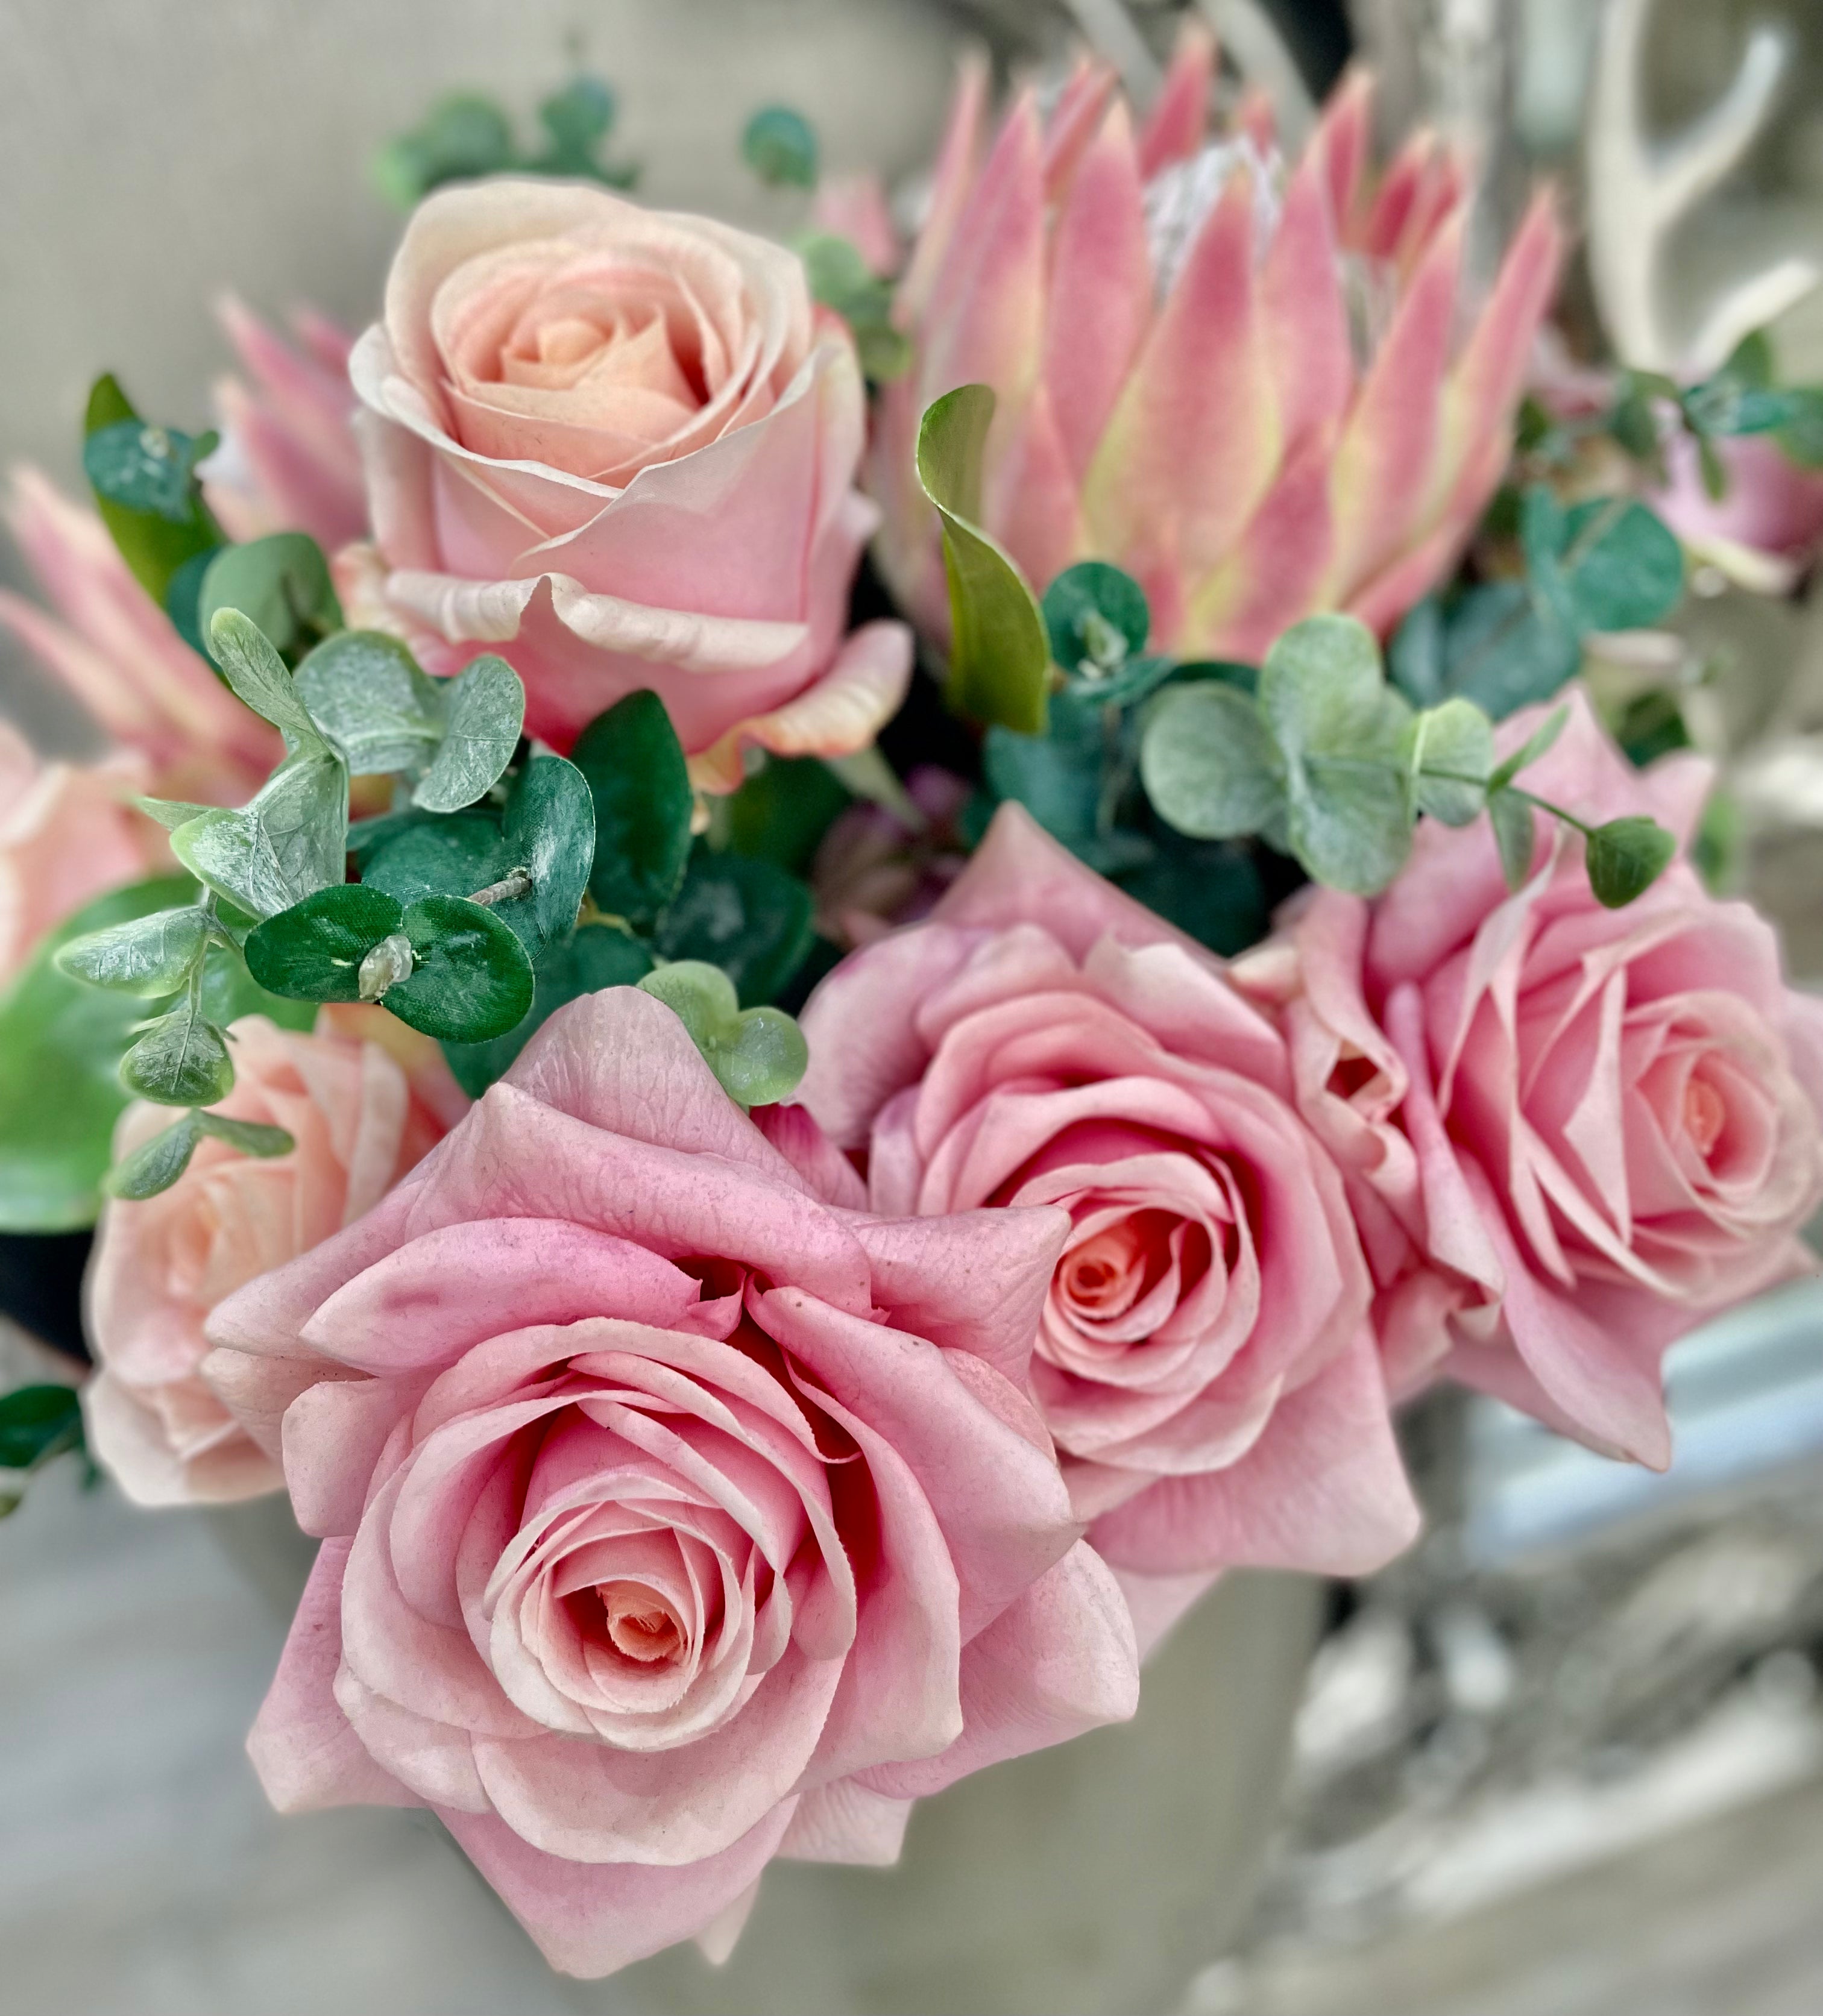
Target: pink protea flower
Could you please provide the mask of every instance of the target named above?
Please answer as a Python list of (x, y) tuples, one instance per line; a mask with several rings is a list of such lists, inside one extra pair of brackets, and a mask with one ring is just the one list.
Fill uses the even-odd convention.
[(1462, 337), (1461, 270), (1469, 190), (1459, 161), (1433, 137), (1415, 137), (1374, 186), (1367, 176), (1370, 85), (1360, 74), (1343, 83), (1295, 168), (1282, 165), (1257, 106), (1234, 135), (1210, 142), (1205, 129), (1213, 45), (1196, 34), (1185, 39), (1158, 102), (1139, 134), (1108, 70), (1086, 63), (1069, 82), (1047, 123), (1023, 92), (982, 164), (985, 74), (966, 72), (938, 161), (929, 214), (900, 286), (899, 317), (917, 348), (913, 371), (884, 391), (868, 482), (886, 513), (877, 555), (892, 585), (927, 630), (942, 635), (947, 620), (937, 525), (917, 487), (913, 455), (920, 416), (931, 401), (963, 383), (986, 382), (999, 396), (983, 487), (983, 520), (1039, 589), (1071, 562), (1101, 557), (1133, 571), (1151, 599), (1155, 647), (1184, 653), (1256, 657), (1284, 628), (1318, 610), (1346, 609), (1382, 632), (1447, 570), (1499, 480), (1533, 337), (1552, 294), (1562, 239), (1547, 199), (1533, 204), (1481, 312)]
[(132, 576), (97, 514), (64, 497), (38, 470), (22, 465), (13, 470), (5, 520), (56, 614), (16, 594), (0, 589), (0, 619), (70, 689), (111, 742), (143, 758), (149, 773), (143, 787), (175, 798), (214, 803), (241, 803), (258, 787), (281, 753), (278, 735), (236, 699)]
[(368, 516), (360, 454), (351, 423), (357, 404), (348, 375), (352, 338), (326, 317), (305, 306), (290, 317), (297, 341), (288, 341), (230, 293), (218, 304), (218, 315), (244, 377), (224, 376), (214, 390), (224, 443), (204, 470), (207, 501), (225, 530), (238, 542), (283, 530), (302, 530), (331, 552), (367, 533)]

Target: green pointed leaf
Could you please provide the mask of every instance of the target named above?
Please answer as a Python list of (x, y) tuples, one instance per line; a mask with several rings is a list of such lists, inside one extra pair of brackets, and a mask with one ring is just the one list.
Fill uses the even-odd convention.
[(0, 1470), (27, 1471), (35, 1469), (56, 1456), (82, 1445), (82, 1420), (77, 1388), (53, 1382), (20, 1387), (0, 1397)]
[(419, 667), (406, 646), (395, 637), (375, 631), (344, 631), (326, 639), (301, 660), (295, 675), (296, 689), (314, 722), (341, 753), (351, 773), (358, 776), (419, 769), (429, 760), (444, 734), (444, 693)]
[(345, 884), (324, 888), (255, 927), (246, 941), (245, 955), (249, 971), (258, 985), (281, 996), (321, 1002), (351, 1002), (362, 999), (361, 970), (369, 952), (402, 927), (403, 905), (391, 895), (365, 884)]
[(142, 1201), (171, 1187), (187, 1169), (200, 1136), (198, 1114), (193, 1109), (142, 1143), (107, 1173), (103, 1186), (109, 1196), (124, 1201)]
[(567, 942), (551, 945), (537, 966), (532, 1006), (522, 1021), (506, 1034), (488, 1042), (467, 1044), (446, 1043), (444, 1051), (457, 1082), (475, 1099), (509, 1069), (532, 1035), (560, 1008), (582, 996), (610, 987), (636, 984), (652, 970), (650, 952), (643, 941), (618, 927), (593, 923), (581, 927)]
[(1173, 688), (1162, 695), (1148, 717), (1140, 746), (1140, 776), (1148, 797), (1158, 815), (1178, 831), (1205, 841), (1258, 833), (1286, 810), (1283, 763), (1252, 697), (1223, 683), (1209, 680)]
[(214, 617), (225, 609), (241, 611), (282, 653), (297, 654), (312, 642), (342, 628), (343, 616), (325, 556), (315, 541), (301, 531), (283, 531), (222, 549), (207, 569), (198, 592), (196, 621), (203, 636), (212, 639)]
[(131, 801), (134, 805), (168, 832), (221, 808), (200, 803), (166, 800), (138, 795)]
[(504, 772), (515, 751), (524, 726), (524, 687), (510, 665), (497, 656), (485, 654), (472, 661), (452, 682), (446, 701), (447, 729), (429, 767), (413, 793), (413, 805), (431, 812), (452, 812), (470, 805), (483, 797)]
[(391, 1013), (425, 1035), (449, 1042), (475, 1042), (503, 1035), (521, 1022), (532, 1004), (535, 977), (529, 958), (513, 931), (488, 909), (462, 898), (434, 895), (405, 909), (402, 925), (419, 963), (412, 975), (388, 989), (384, 1003)]
[(212, 810), (175, 830), (170, 840), (178, 859), (203, 881), (256, 918), (273, 916), (323, 887), (339, 885), (344, 879), (347, 820), (346, 769), (325, 747), (323, 756), (296, 756), (282, 765), (249, 804), (238, 811)]
[(819, 176), (819, 151), (816, 132), (803, 115), (788, 106), (773, 104), (755, 113), (746, 126), (742, 139), (742, 155), (750, 167), (768, 185), (813, 189)]
[(978, 525), (983, 457), (996, 396), (986, 385), (964, 385), (932, 403), (922, 416), (917, 453), (919, 482), (941, 519), (952, 632), (946, 696), (952, 707), (978, 722), (1034, 735), (1045, 730), (1050, 646), (1043, 616), (1015, 563)]
[(1568, 706), (1558, 706), (1516, 751), (1498, 764), (1488, 776), (1488, 788), (1491, 792), (1510, 783), (1519, 772), (1545, 754), (1558, 740), (1569, 717)]
[(207, 1106), (225, 1098), (234, 1083), (233, 1069), (222, 1032), (207, 1021), (198, 1003), (187, 999), (151, 1023), (120, 1062), (121, 1082), (135, 1096), (158, 1103), (176, 1106)]
[(735, 988), (725, 973), (712, 964), (686, 960), (660, 967), (638, 983), (676, 1013), (725, 1091), (744, 1107), (779, 1103), (794, 1091), (808, 1064), (808, 1048), (796, 1021), (775, 1007), (762, 1006), (739, 1012)]
[(238, 1152), (259, 1159), (271, 1159), (289, 1153), (297, 1146), (294, 1136), (283, 1127), (234, 1118), (218, 1112), (203, 1111), (194, 1115), (201, 1133), (219, 1139)]
[(726, 970), (745, 1006), (773, 999), (790, 982), (809, 950), (813, 934), (813, 902), (808, 887), (770, 862), (697, 848), (682, 889), (654, 932), (654, 949), (665, 960), (705, 962)]
[(1406, 728), (1404, 739), (1407, 771), (1414, 807), (1454, 827), (1466, 826), (1481, 814), (1486, 799), (1486, 780), (1493, 766), (1494, 750), (1491, 725), (1485, 713), (1460, 697), (1415, 716)]
[(1594, 830), (1587, 841), (1587, 869), (1591, 889), (1603, 906), (1616, 909), (1635, 901), (1657, 879), (1677, 852), (1676, 837), (1646, 815), (1634, 815), (1614, 819)]
[(281, 731), (288, 751), (294, 755), (327, 754), (327, 745), (317, 729), (276, 646), (254, 620), (238, 608), (227, 607), (214, 610), (204, 626), (211, 654), (230, 687), (254, 711)]
[(1536, 844), (1536, 828), (1533, 808), (1529, 801), (1510, 788), (1490, 789), (1486, 806), (1508, 887), (1516, 893), (1529, 879)]
[(643, 690), (627, 696), (587, 725), (572, 748), (571, 759), (587, 781), (593, 803), (596, 851), (589, 888), (599, 909), (643, 928), (656, 919), (677, 895), (690, 859), (694, 801), (685, 756), (662, 703), (655, 693)]
[(58, 970), (92, 985), (145, 997), (159, 997), (175, 992), (202, 955), (208, 938), (208, 926), (200, 910), (193, 905), (120, 923), (67, 943), (55, 954)]

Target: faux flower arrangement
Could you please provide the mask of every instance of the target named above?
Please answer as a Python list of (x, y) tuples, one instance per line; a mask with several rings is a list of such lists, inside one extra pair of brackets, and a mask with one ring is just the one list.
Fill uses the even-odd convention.
[[(15, 1232), (98, 1225), (87, 1308), (94, 1376), (0, 1402), (0, 1457), (26, 1471), (79, 1440), (135, 1499), (183, 1504), (282, 1489), (321, 1550), (249, 1749), (282, 1809), (364, 1802), (430, 1807), (559, 1968), (599, 1975), (686, 1938), (726, 1956), (772, 1858), (890, 1863), (913, 1801), (984, 1766), (1133, 1713), (1146, 1651), (1229, 1566), (1367, 1572), (1417, 1532), (1392, 1409), (1439, 1379), (1480, 1387), (1616, 1457), (1668, 1462), (1661, 1356), (1695, 1322), (1812, 1262), (1796, 1235), (1823, 1195), (1823, 1013), (1785, 983), (1770, 927), (1691, 866), (1707, 777), (1687, 754), (1635, 768), (1571, 679), (1586, 635), (1654, 623), (1681, 592), (1679, 542), (1630, 489), (1583, 495), (1521, 399), (1562, 250), (1550, 201), (1533, 205), (1484, 302), (1463, 301), (1464, 174), (1428, 142), (1370, 171), (1366, 84), (1349, 80), (1295, 164), (1256, 106), (1211, 137), (1212, 47), (1193, 35), (1143, 124), (1097, 63), (985, 130), (985, 74), (967, 70), (910, 251), (866, 187), (825, 191), (829, 231), (791, 248), (618, 194), (598, 88), (553, 99), (546, 156), (456, 159), (434, 121), (387, 157), (414, 210), (374, 326), (355, 343), (307, 320), (294, 346), (236, 308), (221, 438), (150, 424), (104, 377), (86, 416), (92, 515), (22, 473), (12, 519), (60, 615), (8, 598), (0, 613), (74, 687), (117, 747), (97, 765), (45, 765), (13, 736), (0, 873), (0, 1219)], [(1804, 421), (1755, 355), (1705, 389), (1630, 383), (1627, 399), (1679, 401), (1703, 446)], [(748, 134), (766, 172), (813, 181), (812, 136), (776, 110)], [(854, 623), (850, 595), (868, 541), (901, 614)]]

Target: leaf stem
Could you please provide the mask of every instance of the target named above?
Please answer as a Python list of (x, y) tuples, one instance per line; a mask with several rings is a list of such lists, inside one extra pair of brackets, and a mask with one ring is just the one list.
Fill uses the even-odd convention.
[(484, 908), (499, 903), (516, 900), (531, 894), (535, 884), (530, 871), (523, 867), (515, 867), (500, 880), (472, 894), (468, 900)]

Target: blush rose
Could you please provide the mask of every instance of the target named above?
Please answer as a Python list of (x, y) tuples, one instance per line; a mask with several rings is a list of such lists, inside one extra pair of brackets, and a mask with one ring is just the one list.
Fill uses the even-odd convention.
[(672, 1011), (636, 989), (611, 989), (561, 1010), (440, 1148), (363, 1221), (216, 1309), (207, 1377), (285, 1475), (300, 1521), (325, 1543), (250, 1748), (268, 1795), (283, 1809), (365, 1801), (430, 1805), (557, 1967), (596, 1976), (690, 1935), (725, 1951), (772, 1856), (866, 1862), (894, 1859), (909, 1801), (981, 1766), (1132, 1713), (1138, 1683), (1130, 1625), (1107, 1571), (1087, 1548), (1023, 1383), (1037, 1311), (1065, 1226), (1050, 1209), (895, 1222), (849, 1209), (855, 1179), (787, 1123), (780, 1152), (724, 1096)]
[[(99, 1370), (84, 1390), (89, 1443), (98, 1459), (135, 1502), (152, 1505), (233, 1500), (278, 1488), (278, 1466), (243, 1433), (198, 1373), (208, 1348), (203, 1326), (214, 1305), (248, 1281), (304, 1252), (362, 1215), (436, 1143), (467, 1104), (433, 1044), (374, 1007), (325, 1009), (312, 1035), (283, 1031), (258, 1016), (232, 1026), (237, 1082), (218, 1110), (233, 1118), (284, 1127), (297, 1143), (285, 1156), (261, 1160), (206, 1137), (175, 1185), (150, 1200), (110, 1204), (100, 1223), (86, 1288), (86, 1328)], [(122, 1157), (172, 1122), (171, 1110), (140, 1102), (122, 1115), (115, 1147)]]
[(798, 1096), (838, 1147), (865, 1154), (872, 1208), (891, 1214), (1047, 1204), (1067, 1211), (1071, 1228), (1039, 1316), (1031, 1384), (1096, 1546), (1122, 1575), (1144, 1638), (1220, 1567), (1250, 1562), (1356, 1573), (1378, 1564), (1410, 1539), (1417, 1515), (1395, 1450), (1367, 1316), (1371, 1286), (1336, 1168), (1293, 1107), (1291, 1063), (1279, 1031), (1228, 985), (1216, 961), (1083, 866), (1011, 805), (931, 919), (852, 954), (817, 990), (803, 1017), (812, 1060)]
[(597, 187), (502, 178), (437, 193), (414, 214), (388, 278), (384, 319), (358, 341), (351, 362), (369, 475), (375, 544), (344, 557), (343, 585), (358, 616), (405, 630), (434, 670), (454, 669), (483, 644), (499, 648), (524, 679), (529, 729), (562, 751), (593, 715), (638, 687), (658, 691), (703, 784), (724, 791), (737, 785), (746, 743), (787, 754), (850, 752), (865, 746), (899, 704), (910, 673), (910, 633), (896, 623), (873, 623), (842, 641), (850, 578), (877, 515), (852, 487), (866, 424), (860, 372), (846, 330), (812, 304), (801, 261), (787, 250), (709, 219), (649, 211)]

